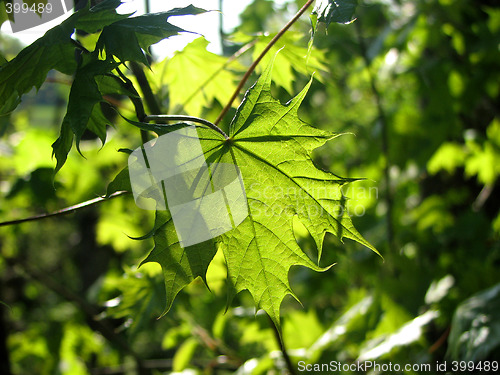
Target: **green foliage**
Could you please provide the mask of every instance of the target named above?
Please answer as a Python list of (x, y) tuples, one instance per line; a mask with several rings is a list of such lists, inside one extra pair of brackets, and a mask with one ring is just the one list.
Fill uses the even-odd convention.
[(136, 61), (149, 65), (147, 58), (144, 52), (152, 45), (164, 39), (184, 31), (186, 31), (165, 21), (171, 16), (190, 15), (195, 15), (205, 12), (204, 10), (191, 6), (183, 8), (178, 8), (165, 12), (140, 16), (114, 22), (103, 29), (97, 42), (96, 47), (101, 53), (105, 53), (108, 59), (114, 55), (120, 62), (131, 61)]
[[(229, 141), (210, 129), (198, 127), (208, 162), (225, 161), (238, 164), (245, 180), (252, 215), (236, 230), (196, 247), (180, 248), (169, 212), (141, 211), (126, 194), (62, 216), (0, 228), (0, 325), (0, 340), (5, 342), (13, 373), (74, 374), (121, 372), (182, 372), (196, 374), (262, 374), (287, 372), (273, 326), (264, 311), (255, 311), (256, 302), (281, 320), (281, 336), (295, 370), (299, 360), (308, 363), (354, 363), (365, 358), (381, 364), (434, 364), (449, 359), (480, 361), (498, 358), (498, 268), (500, 264), (500, 207), (499, 198), (500, 123), (498, 118), (500, 18), (499, 6), (487, 0), (389, 2), (376, 0), (357, 8), (354, 25), (336, 24), (337, 6), (355, 2), (319, 1), (312, 19), (331, 20), (327, 35), (317, 32), (307, 51), (311, 25), (308, 19), (297, 21), (256, 69), (264, 74), (247, 95), (231, 125), (223, 119), (220, 126), (233, 138)], [(156, 31), (147, 26), (161, 18), (143, 16), (135, 35), (124, 25), (134, 18), (116, 13), (116, 1), (104, 1), (97, 8), (84, 9), (19, 54), (20, 47), (5, 35), (0, 35), (0, 94), (0, 214), (2, 222), (58, 210), (102, 195), (131, 190), (126, 155), (144, 141), (144, 132), (161, 134), (186, 126), (143, 122), (136, 106), (142, 99), (131, 62), (118, 60), (127, 56), (150, 66), (144, 72), (163, 113), (196, 115), (214, 119), (243, 73), (271, 36), (305, 1), (277, 2), (256, 0), (247, 8), (235, 33), (225, 32), (223, 55), (208, 52), (202, 38), (160, 64), (143, 47), (174, 31), (165, 21)], [(341, 217), (327, 212), (336, 202), (319, 200), (304, 193), (321, 183), (311, 176), (330, 181), (327, 187), (345, 214)], [(352, 223), (384, 256), (384, 261), (356, 241), (339, 241)], [(108, 35), (97, 48), (102, 33), (114, 25), (127, 33), (136, 52), (119, 48), (120, 35)], [(60, 159), (67, 162), (55, 177), (50, 145), (60, 133)], [(274, 73), (264, 69), (278, 48), (284, 47), (274, 61)], [(314, 80), (288, 104), (283, 104), (306, 84), (315, 70)], [(289, 137), (298, 128), (314, 137)], [(225, 56), (241, 47), (243, 42), (248, 53)], [(326, 273), (310, 272), (332, 264), (336, 265)], [(72, 34), (75, 29), (86, 29), (89, 35)], [(68, 152), (76, 138), (79, 152)], [(283, 298), (288, 295), (301, 297), (302, 307), (292, 298)], [(160, 320), (167, 299), (170, 309)], [(108, 110), (111, 103), (123, 117)], [(333, 134), (348, 134), (327, 142)], [(328, 190), (315, 189), (321, 198)], [(130, 240), (146, 232), (141, 241)], [(285, 111), (282, 122), (275, 121)]]
[[(269, 64), (274, 60), (274, 65), (280, 67), (273, 72), (273, 82), (277, 85), (283, 87), (289, 94), (293, 94), (294, 90), (293, 85), (297, 74), (307, 76), (313, 75), (314, 78), (323, 83), (322, 73), (327, 71), (326, 61), (323, 52), (315, 49), (310, 51), (305, 47), (305, 43), (301, 43), (303, 37), (298, 33), (289, 32), (282, 37), (271, 49), (267, 55), (263, 58), (262, 65), (257, 67), (257, 72), (262, 73)], [(263, 35), (258, 37), (252, 50), (252, 55), (255, 60), (266, 47), (275, 35)], [(248, 36), (240, 37), (241, 41), (250, 42)]]
[[(2, 108), (2, 114), (11, 111), (20, 103), (21, 96), (28, 92), (34, 85), (38, 90), (52, 68), (66, 74), (76, 73), (71, 90), (66, 116), (61, 127), (60, 136), (52, 146), (57, 160), (56, 173), (63, 166), (72, 147), (75, 136), (78, 150), (81, 138), (86, 129), (91, 130), (105, 143), (106, 121), (99, 104), (102, 100), (102, 94), (96, 82), (126, 61), (136, 61), (149, 65), (144, 52), (152, 45), (184, 30), (165, 21), (172, 16), (203, 13), (204, 10), (191, 6), (154, 14), (149, 14), (131, 18), (127, 15), (121, 15), (116, 12), (116, 7), (122, 3), (118, 0), (106, 0), (91, 8), (87, 7), (77, 12), (64, 22), (49, 31), (42, 37), (19, 53), (14, 59), (0, 67), (0, 102), (6, 103)], [(78, 63), (74, 59), (76, 41), (71, 38), (76, 29), (89, 33), (100, 32), (93, 52), (83, 55)], [(120, 94), (122, 89), (115, 91)]]
[[(2, 66), (0, 70), (0, 102), (7, 102), (15, 98), (20, 102), (21, 97), (34, 87), (38, 89), (44, 81), (50, 69), (55, 69), (66, 74), (72, 74), (76, 69), (77, 65), (74, 57), (75, 51), (74, 41), (71, 37), (76, 28), (89, 32), (94, 32), (103, 27), (127, 17), (116, 13), (115, 9), (121, 2), (117, 0), (109, 0), (91, 9), (87, 7), (74, 14), (59, 25), (48, 31), (45, 35), (23, 50), (12, 60)], [(4, 110), (1, 114), (12, 110), (16, 107), (12, 106)]]
[(496, 285), (469, 298), (459, 305), (453, 317), (452, 328), (449, 339), (449, 345), (447, 355), (451, 360), (470, 361), (475, 362), (485, 360), (489, 358), (493, 359), (492, 353), (498, 353), (500, 346), (500, 318), (499, 314), (500, 308), (500, 285)]
[(210, 52), (206, 50), (208, 43), (204, 38), (198, 38), (186, 46), (182, 51), (176, 52), (174, 56), (154, 65), (152, 69), (151, 81), (159, 85), (158, 94), (162, 102), (168, 98), (174, 113), (184, 112), (193, 116), (202, 116), (203, 110), (215, 105), (214, 100), (223, 104), (236, 88), (237, 75), (234, 71), (242, 71), (244, 67), (237, 61), (230, 61), (223, 57)]
[(358, 0), (321, 0), (316, 2), (316, 5), (312, 13), (313, 23), (314, 25), (317, 22), (322, 22), (329, 26), (333, 22), (345, 24), (353, 21), (354, 13), (358, 3)]

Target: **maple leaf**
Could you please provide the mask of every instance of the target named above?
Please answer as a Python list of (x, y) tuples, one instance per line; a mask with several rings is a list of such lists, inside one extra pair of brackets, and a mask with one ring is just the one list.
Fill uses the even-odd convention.
[[(325, 234), (329, 232), (340, 238), (350, 238), (377, 252), (355, 229), (344, 205), (346, 198), (342, 195), (341, 186), (354, 180), (341, 178), (331, 173), (316, 168), (311, 158), (312, 151), (339, 135), (313, 127), (298, 119), (298, 109), (307, 92), (311, 82), (292, 100), (284, 106), (270, 94), (272, 62), (258, 81), (246, 94), (230, 126), (229, 139), (209, 128), (197, 127), (198, 135), (207, 163), (224, 163), (237, 165), (242, 175), (248, 208), (248, 216), (236, 228), (217, 237), (191, 246), (181, 247), (170, 211), (157, 211), (154, 229), (145, 238), (153, 236), (155, 247), (142, 263), (156, 262), (161, 265), (165, 279), (167, 302), (164, 314), (169, 310), (178, 292), (198, 276), (205, 280), (208, 267), (219, 247), (223, 251), (228, 269), (228, 278), (232, 286), (229, 297), (229, 302), (239, 291), (248, 290), (252, 295), (257, 307), (266, 310), (276, 326), (280, 327), (280, 307), (285, 295), (291, 295), (298, 300), (289, 285), (288, 274), (291, 267), (297, 265), (304, 266), (316, 271), (326, 271), (329, 267), (321, 267), (310, 259), (297, 244), (293, 229), (293, 221), (295, 216), (302, 222), (316, 242), (319, 262)], [(171, 131), (164, 125), (134, 123), (142, 128), (165, 133)], [(172, 130), (184, 126), (178, 123)]]

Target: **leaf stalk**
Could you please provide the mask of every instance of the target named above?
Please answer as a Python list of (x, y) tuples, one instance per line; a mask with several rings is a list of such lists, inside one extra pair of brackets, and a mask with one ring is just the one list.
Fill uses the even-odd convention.
[(145, 122), (152, 121), (189, 121), (202, 124), (207, 126), (220, 134), (227, 140), (231, 139), (221, 128), (207, 120), (200, 118), (192, 116), (182, 115), (149, 115), (145, 117)]
[(2, 222), (0, 222), (0, 227), (5, 226), (20, 224), (25, 222), (41, 220), (47, 218), (69, 214), (81, 209), (86, 208), (91, 206), (108, 200), (112, 198), (129, 194), (129, 192), (125, 191), (120, 191), (113, 194), (108, 197), (100, 197), (90, 200), (71, 206), (62, 209), (51, 213), (47, 213), (33, 216), (21, 219), (14, 220)]

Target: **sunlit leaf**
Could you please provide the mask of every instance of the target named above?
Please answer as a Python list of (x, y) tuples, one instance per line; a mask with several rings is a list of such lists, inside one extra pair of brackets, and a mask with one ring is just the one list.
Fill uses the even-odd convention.
[(197, 276), (204, 278), (209, 264), (216, 252), (216, 243), (222, 248), (228, 269), (228, 277), (236, 293), (247, 289), (251, 294), (258, 308), (264, 309), (278, 327), (281, 302), (286, 295), (295, 296), (289, 284), (288, 273), (292, 266), (301, 265), (317, 271), (326, 270), (313, 262), (298, 246), (293, 231), (293, 219), (296, 215), (315, 240), (320, 258), (324, 235), (329, 232), (340, 238), (350, 238), (376, 251), (356, 230), (344, 208), (345, 198), (340, 190), (342, 186), (352, 181), (318, 169), (314, 165), (310, 157), (312, 151), (338, 135), (312, 127), (299, 119), (298, 109), (307, 92), (309, 86), (284, 106), (270, 94), (272, 63), (259, 80), (247, 93), (230, 126), (229, 141), (210, 129), (198, 128), (198, 134), (208, 162), (237, 164), (242, 173), (248, 205), (248, 216), (237, 228), (209, 241), (184, 248), (180, 246), (171, 215), (168, 211), (157, 211), (155, 239), (155, 248), (144, 262), (154, 261), (160, 263), (164, 272), (167, 290), (167, 312), (179, 291)]
[[(257, 72), (261, 73), (270, 62), (276, 55), (274, 63), (277, 68), (273, 74), (273, 82), (282, 87), (289, 93), (293, 94), (293, 83), (296, 79), (296, 74), (308, 76), (314, 73), (314, 78), (321, 82), (323, 81), (321, 73), (329, 70), (325, 64), (325, 57), (323, 52), (313, 47), (310, 51), (299, 42), (302, 37), (299, 33), (288, 32), (276, 43), (270, 51), (263, 59), (262, 63), (257, 66)], [(263, 50), (275, 35), (265, 35), (258, 38), (253, 51), (253, 56), (254, 60)]]
[(379, 344), (374, 347), (363, 348), (357, 361), (365, 361), (378, 359), (390, 353), (395, 348), (409, 345), (421, 339), (423, 332), (423, 328), (438, 317), (440, 312), (436, 311), (430, 310), (412, 320), (399, 329), (397, 332), (389, 336)]
[(152, 81), (160, 85), (162, 91), (168, 90), (168, 98), (175, 113), (179, 112), (177, 108), (183, 109), (187, 114), (196, 116), (201, 115), (202, 109), (211, 106), (214, 99), (222, 103), (226, 102), (236, 87), (236, 75), (227, 68), (243, 70), (237, 62), (233, 62), (229, 65), (227, 59), (206, 50), (208, 43), (204, 38), (198, 38), (186, 46), (183, 50), (178, 52), (172, 57), (158, 64), (153, 65)]
[(183, 371), (189, 364), (191, 360), (194, 355), (196, 350), (199, 345), (199, 343), (197, 339), (193, 337), (190, 337), (183, 343), (179, 347), (176, 352), (173, 359), (173, 371), (176, 372)]

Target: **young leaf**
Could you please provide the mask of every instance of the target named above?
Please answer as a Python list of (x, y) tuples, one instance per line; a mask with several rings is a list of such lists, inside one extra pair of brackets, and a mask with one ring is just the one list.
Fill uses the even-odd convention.
[[(202, 114), (203, 108), (209, 108), (212, 104), (214, 99), (222, 103), (229, 98), (236, 87), (236, 75), (227, 68), (228, 63), (226, 58), (207, 51), (208, 42), (203, 38), (198, 38), (186, 46), (183, 50), (176, 53), (172, 58), (166, 59), (162, 62), (154, 65), (152, 69), (155, 74), (154, 79), (158, 80), (161, 86), (167, 88), (170, 94), (169, 98), (173, 109), (179, 107), (191, 115), (198, 116)], [(236, 61), (231, 64), (232, 69), (244, 70)]]
[[(344, 24), (352, 22), (353, 20), (354, 13), (358, 3), (358, 0), (319, 0), (312, 12), (313, 17), (317, 19), (318, 22), (323, 22), (328, 27), (331, 22), (335, 22)], [(313, 21), (316, 23), (316, 20)]]
[[(323, 51), (315, 49), (307, 50), (307, 48), (302, 47), (299, 41), (302, 36), (298, 33), (288, 32), (280, 38), (280, 39), (263, 59), (261, 64), (256, 67), (257, 74), (263, 71), (260, 66), (266, 67), (271, 60), (275, 59), (275, 65), (280, 67), (278, 71), (274, 73), (273, 82), (278, 85), (283, 87), (289, 94), (293, 93), (293, 83), (296, 79), (296, 75), (294, 71), (305, 76), (309, 76), (314, 72), (318, 73), (313, 77), (323, 83), (320, 72), (329, 70), (325, 64), (326, 60)], [(261, 35), (257, 40), (252, 53), (254, 61), (257, 58), (270, 42), (275, 35)]]
[(130, 180), (128, 167), (125, 167), (125, 168), (121, 170), (111, 183), (110, 182), (107, 188), (106, 197), (110, 196), (114, 193), (120, 191), (132, 191)]
[(248, 206), (248, 217), (236, 228), (210, 241), (183, 248), (179, 245), (170, 212), (157, 211), (155, 239), (155, 248), (144, 262), (154, 261), (160, 263), (164, 272), (167, 291), (167, 312), (178, 292), (197, 276), (205, 277), (206, 270), (216, 251), (215, 241), (222, 248), (227, 263), (229, 279), (236, 293), (246, 289), (251, 293), (258, 308), (264, 309), (279, 328), (280, 303), (288, 293), (296, 298), (288, 282), (288, 274), (291, 266), (302, 265), (317, 271), (326, 271), (310, 260), (297, 244), (293, 229), (293, 219), (295, 215), (304, 224), (317, 244), (319, 261), (324, 237), (327, 231), (341, 238), (350, 238), (377, 252), (355, 229), (345, 209), (345, 198), (342, 193), (341, 186), (353, 180), (341, 178), (316, 168), (311, 159), (312, 151), (338, 135), (311, 126), (300, 120), (297, 111), (310, 85), (284, 106), (270, 94), (272, 63), (258, 81), (247, 93), (230, 126), (230, 139), (226, 140), (219, 134), (210, 129), (198, 128), (198, 135), (208, 163), (227, 163), (237, 165), (242, 173)]

